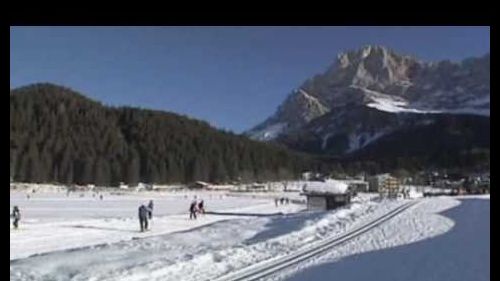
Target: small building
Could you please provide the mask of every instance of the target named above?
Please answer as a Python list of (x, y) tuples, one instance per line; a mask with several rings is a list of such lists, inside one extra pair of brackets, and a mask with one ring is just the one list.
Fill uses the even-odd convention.
[(469, 193), (468, 190), (461, 186), (453, 186), (451, 189), (450, 195), (465, 195), (465, 194)]
[(312, 181), (319, 180), (325, 177), (322, 174), (308, 171), (309, 172), (306, 172), (302, 173), (302, 180), (308, 181)]
[(382, 188), (384, 183), (387, 178), (391, 177), (389, 173), (385, 173), (387, 174), (381, 174), (369, 177), (368, 179), (369, 189), (370, 192), (380, 192), (380, 188)]
[(212, 185), (207, 189), (214, 190), (223, 190), (227, 191), (232, 190), (234, 189), (234, 185), (222, 185), (218, 184), (220, 185)]
[(194, 189), (208, 189), (210, 186), (210, 184), (202, 181), (197, 181), (195, 182), (190, 184), (188, 187)]
[(246, 188), (247, 191), (267, 191), (268, 189), (268, 188), (265, 184), (253, 183), (254, 184), (247, 185)]
[(348, 204), (350, 203), (352, 194), (350, 192), (347, 184), (343, 182), (334, 180), (327, 180), (322, 182), (309, 182), (305, 187), (303, 193), (300, 195), (305, 195), (307, 199), (307, 209), (316, 211), (321, 210), (321, 211), (334, 209)]
[(369, 192), (369, 183), (363, 180), (343, 180), (343, 182), (347, 183), (350, 190), (357, 193), (360, 192)]
[[(175, 190), (176, 188), (175, 186), (167, 185), (151, 185), (152, 189), (152, 190), (157, 191), (162, 191)], [(177, 189), (181, 189), (179, 186)]]
[(379, 187), (379, 192), (381, 196), (385, 196), (391, 198), (396, 198), (400, 192), (400, 184), (398, 179), (394, 177), (390, 176), (384, 180), (384, 181), (381, 187)]
[(138, 183), (136, 187), (135, 185), (135, 191), (141, 191), (145, 189), (144, 186), (144, 184), (142, 183)]
[(304, 194), (307, 199), (307, 210), (331, 210), (349, 204), (351, 199), (351, 194), (349, 193), (342, 194), (328, 193), (321, 193), (309, 192)]
[(313, 173), (311, 172), (305, 172), (303, 173), (302, 174), (302, 179), (308, 181), (306, 180), (310, 180), (313, 176)]

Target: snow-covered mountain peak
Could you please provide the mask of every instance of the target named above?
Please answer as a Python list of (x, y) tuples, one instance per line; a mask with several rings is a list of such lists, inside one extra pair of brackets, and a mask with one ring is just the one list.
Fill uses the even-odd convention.
[[(265, 135), (275, 137), (295, 131), (326, 114), (334, 113), (333, 116), (341, 116), (342, 112), (348, 112), (354, 107), (364, 107), (393, 114), (408, 113), (421, 114), (432, 113), (489, 115), (490, 75), (489, 54), (476, 58), (465, 59), (461, 62), (444, 61), (431, 63), (421, 61), (414, 57), (400, 54), (386, 47), (377, 45), (367, 45), (355, 50), (347, 51), (339, 54), (336, 61), (323, 73), (310, 78), (289, 95), (273, 116), (247, 133), (252, 137)], [(322, 134), (334, 135), (334, 131), (322, 130)], [(332, 127), (326, 124), (322, 127)], [(276, 127), (280, 128), (278, 135)], [(358, 120), (362, 123), (366, 120)]]
[(371, 87), (376, 90), (382, 90), (385, 86), (393, 84), (399, 84), (403, 81), (407, 83), (410, 79), (410, 75), (413, 69), (418, 68), (422, 63), (412, 57), (398, 54), (386, 47), (377, 45), (367, 45), (360, 49), (346, 52), (339, 54), (336, 61), (324, 75), (326, 76), (324, 80), (330, 81), (331, 85), (339, 84), (347, 86), (352, 84), (363, 87)]

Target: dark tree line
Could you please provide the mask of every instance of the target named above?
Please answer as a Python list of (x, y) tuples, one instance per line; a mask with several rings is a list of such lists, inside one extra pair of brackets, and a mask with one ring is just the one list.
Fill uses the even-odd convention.
[(345, 165), (353, 169), (362, 169), (366, 171), (392, 171), (400, 169), (404, 169), (415, 172), (430, 169), (457, 169), (461, 171), (485, 171), (490, 169), (490, 117), (466, 115), (440, 114), (434, 116), (432, 125), (410, 127), (399, 131), (347, 157), (342, 161)]
[(133, 184), (140, 182), (161, 184), (168, 183), (185, 183), (197, 180), (219, 182), (289, 179), (298, 177), (303, 170), (321, 169), (321, 163), (304, 154), (293, 153), (280, 146), (256, 142), (239, 135), (214, 129), (205, 122), (170, 113), (125, 107), (115, 108), (102, 105), (66, 88), (50, 84), (35, 84), (10, 91), (10, 171), (12, 180), (24, 182), (47, 182), (107, 185), (116, 185), (122, 182)]
[(305, 154), (292, 152), (279, 144), (266, 144), (250, 140), (243, 136), (214, 129), (205, 122), (170, 113), (126, 107), (115, 108), (102, 105), (66, 88), (50, 84), (35, 84), (10, 91), (10, 172), (12, 180), (24, 182), (46, 182), (109, 185), (117, 185), (121, 182), (135, 184), (139, 182), (163, 184), (168, 183), (186, 183), (198, 180), (220, 183), (235, 181), (260, 181), (298, 178), (303, 171), (317, 171), (325, 174), (354, 175), (361, 172), (372, 174), (395, 171), (402, 169), (412, 172), (435, 168), (454, 168), (470, 170), (488, 170), (490, 161), (489, 118), (473, 116), (444, 116), (438, 119), (434, 125), (405, 130), (351, 155), (336, 157), (321, 155), (312, 156)]

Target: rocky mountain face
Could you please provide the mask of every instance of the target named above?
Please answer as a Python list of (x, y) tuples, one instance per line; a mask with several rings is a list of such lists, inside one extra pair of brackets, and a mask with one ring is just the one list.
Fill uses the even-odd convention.
[(249, 137), (263, 141), (278, 141), (300, 150), (331, 155), (346, 155), (378, 142), (408, 127), (434, 125), (439, 115), (476, 115), (486, 119), (489, 125), (490, 101), (490, 54), (477, 58), (471, 58), (458, 62), (443, 61), (437, 62), (425, 62), (410, 56), (400, 55), (389, 49), (381, 46), (366, 46), (360, 49), (339, 54), (335, 62), (325, 72), (305, 81), (302, 85), (292, 92), (278, 109), (275, 114), (246, 133)]

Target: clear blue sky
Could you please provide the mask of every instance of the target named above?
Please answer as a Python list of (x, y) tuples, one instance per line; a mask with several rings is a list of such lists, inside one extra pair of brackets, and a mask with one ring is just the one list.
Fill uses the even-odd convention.
[(312, 75), (323, 72), (333, 61), (339, 52), (360, 47), (367, 44), (385, 45), (401, 53), (412, 55), (425, 60), (435, 60), (448, 59), (456, 61), (471, 56), (478, 56), (489, 52), (490, 40), (489, 27), (222, 27), (10, 27), (10, 88), (36, 82), (50, 82), (68, 86), (108, 105), (128, 105), (176, 112), (207, 121), (215, 126), (238, 132), (248, 129), (271, 115), (290, 92)]

